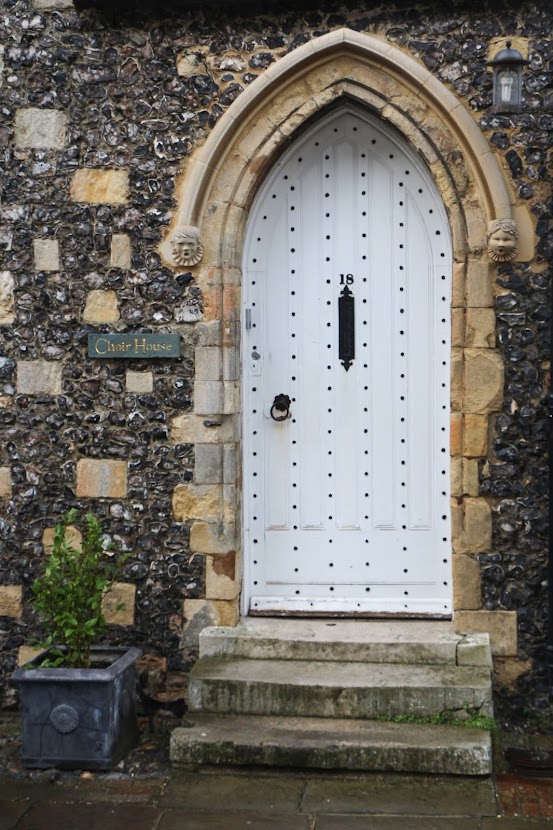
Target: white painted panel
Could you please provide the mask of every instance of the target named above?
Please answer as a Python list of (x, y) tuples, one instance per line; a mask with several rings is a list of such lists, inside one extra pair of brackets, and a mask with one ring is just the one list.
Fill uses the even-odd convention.
[(324, 427), (323, 408), (324, 404), (321, 395), (321, 373), (311, 368), (319, 364), (321, 308), (321, 265), (322, 176), (319, 159), (309, 166), (297, 185), (301, 200), (295, 211), (289, 211), (293, 238), (301, 239), (299, 268), (296, 275), (290, 275), (290, 293), (294, 300), (294, 307), (298, 309), (298, 343), (292, 345), (292, 387), (296, 400), (293, 410), (297, 417), (297, 467), (294, 480), (300, 484), (301, 526), (306, 529), (321, 529), (324, 523), (323, 514), (324, 497), (322, 488), (323, 464), (321, 449)]
[(371, 363), (370, 397), (373, 504), (373, 526), (381, 528), (395, 528), (397, 507), (397, 464), (399, 419), (398, 410), (399, 399), (397, 369), (399, 347), (397, 324), (394, 318), (394, 309), (396, 286), (396, 271), (403, 259), (399, 247), (403, 239), (403, 230), (398, 227), (404, 213), (395, 203), (393, 170), (379, 158), (373, 156), (371, 160), (369, 209), (370, 255), (370, 325)]
[[(449, 531), (447, 444), (449, 405), (449, 314), (451, 247), (445, 212), (422, 161), (377, 121), (346, 110), (335, 113), (303, 135), (275, 167), (253, 205), (245, 248), (244, 303), (251, 311), (252, 327), (243, 329), (244, 375), (244, 538), (250, 610), (335, 613), (449, 614), (451, 610), (451, 545)], [(346, 373), (338, 354), (340, 274), (351, 274), (350, 287), (355, 299), (355, 360)], [(290, 394), (292, 419), (278, 424), (269, 418), (270, 404), (278, 393)]]
[(407, 324), (409, 329), (408, 360), (408, 387), (407, 391), (409, 432), (407, 466), (409, 501), (409, 525), (413, 528), (430, 528), (432, 521), (432, 489), (434, 485), (431, 471), (433, 456), (432, 437), (434, 433), (435, 387), (432, 356), (432, 317), (433, 311), (431, 250), (419, 208), (414, 198), (409, 195), (406, 199), (407, 204), (406, 223), (408, 229), (407, 242), (407, 268), (408, 276), (406, 312), (408, 317)]
[[(264, 457), (255, 461), (260, 464), (265, 464), (264, 476), (260, 469), (255, 477), (262, 476), (265, 486), (267, 528), (283, 529), (289, 526), (289, 480), (291, 472), (289, 455), (288, 422), (278, 423), (266, 417), (276, 394), (287, 393), (289, 382), (288, 350), (279, 347), (286, 339), (290, 324), (289, 298), (285, 283), (281, 278), (281, 259), (286, 261), (288, 250), (286, 206), (281, 197), (278, 213), (267, 248), (267, 256), (264, 287), (265, 301), (264, 334), (267, 371), (265, 375), (265, 400), (264, 413), (267, 421), (264, 433)], [(260, 415), (258, 409), (252, 409), (252, 414)], [(269, 378), (272, 385), (266, 385)]]
[[(332, 230), (333, 319), (328, 333), (333, 365), (332, 395), (328, 396), (329, 408), (333, 416), (334, 472), (327, 475), (329, 490), (334, 494), (335, 526), (344, 530), (360, 528), (360, 507), (358, 436), (359, 407), (358, 402), (359, 384), (357, 359), (346, 372), (337, 359), (338, 335), (338, 301), (342, 288), (340, 274), (352, 274), (354, 282), (349, 286), (357, 302), (359, 296), (358, 252), (360, 241), (359, 219), (356, 199), (351, 197), (361, 186), (361, 176), (358, 168), (359, 154), (353, 142), (343, 139), (335, 146), (334, 167), (329, 186), (331, 192)], [(360, 305), (356, 302), (356, 312)]]

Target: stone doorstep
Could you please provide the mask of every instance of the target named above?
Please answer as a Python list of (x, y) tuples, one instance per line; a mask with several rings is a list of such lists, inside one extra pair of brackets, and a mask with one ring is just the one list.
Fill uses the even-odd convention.
[(174, 764), (266, 766), (464, 775), (489, 775), (492, 771), (492, 751), (490, 734), (484, 730), (447, 726), (400, 724), (385, 722), (336, 719), (248, 716), (227, 716), (203, 714), (192, 716), (193, 725), (189, 728), (178, 728), (171, 734), (170, 757)]
[(234, 628), (212, 627), (204, 629), (200, 635), (200, 656), (264, 659), (370, 662), (375, 663), (454, 664), (491, 666), (490, 636), (482, 634), (466, 636), (455, 633), (451, 622), (431, 621), (393, 621), (280, 619), (251, 617), (242, 619)]
[(392, 717), (404, 713), (426, 717), (447, 710), (463, 710), (466, 706), (475, 708), (487, 715), (493, 715), (490, 670), (482, 667), (375, 664), (350, 662), (231, 659), (205, 657), (200, 659), (191, 672), (189, 680), (189, 707), (192, 712), (216, 712), (220, 714), (252, 714), (317, 717), (360, 718)]
[(243, 618), (236, 628), (210, 627), (200, 633), (200, 659), (190, 674), (189, 693), (191, 728), (174, 730), (171, 740), (171, 761), (182, 764), (263, 766), (462, 775), (489, 775), (492, 770), (491, 736), (484, 731), (458, 727), (380, 722), (370, 718), (407, 713), (428, 716), (447, 709), (461, 709), (468, 704), (488, 715), (492, 713), (490, 642), (487, 634), (466, 636), (455, 633), (451, 623), (439, 621), (326, 620)]

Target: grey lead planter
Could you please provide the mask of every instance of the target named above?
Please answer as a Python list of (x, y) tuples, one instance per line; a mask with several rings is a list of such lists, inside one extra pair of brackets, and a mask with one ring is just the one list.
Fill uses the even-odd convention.
[[(92, 667), (84, 669), (62, 668), (18, 668), (12, 676), (12, 682), (19, 688), (21, 700), (22, 736), (22, 764), (27, 767), (43, 768), (54, 767), (60, 768), (109, 769), (125, 756), (138, 740), (135, 698), (135, 662), (142, 653), (138, 648), (100, 648), (93, 649)], [(26, 665), (31, 667), (43, 659), (43, 653)]]

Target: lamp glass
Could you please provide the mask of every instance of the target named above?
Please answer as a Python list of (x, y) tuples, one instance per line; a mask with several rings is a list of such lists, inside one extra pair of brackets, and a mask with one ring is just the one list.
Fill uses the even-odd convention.
[(494, 88), (494, 105), (504, 111), (517, 111), (521, 105), (521, 72), (518, 67), (506, 66), (501, 68), (496, 69)]

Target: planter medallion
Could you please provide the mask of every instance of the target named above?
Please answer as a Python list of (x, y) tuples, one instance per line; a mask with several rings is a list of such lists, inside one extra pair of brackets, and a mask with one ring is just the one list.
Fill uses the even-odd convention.
[(50, 721), (57, 731), (64, 734), (68, 734), (78, 727), (79, 717), (78, 713), (74, 707), (64, 704), (60, 704), (53, 709), (50, 714)]

